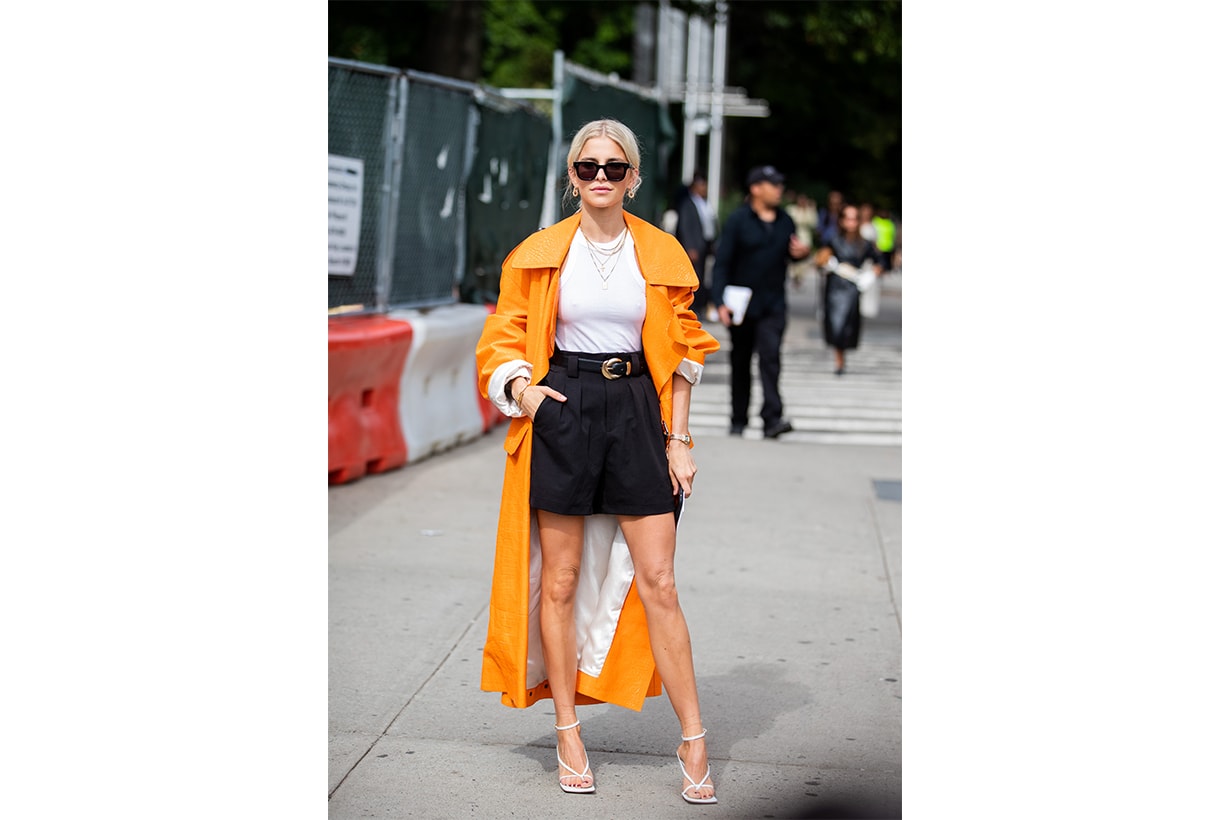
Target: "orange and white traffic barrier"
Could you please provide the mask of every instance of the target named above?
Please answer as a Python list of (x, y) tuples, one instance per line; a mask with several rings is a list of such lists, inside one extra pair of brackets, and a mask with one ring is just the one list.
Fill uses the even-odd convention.
[(469, 304), (452, 304), (429, 309), (392, 311), (389, 317), (408, 323), (413, 329), (414, 341), (402, 372), (399, 404), (401, 427), (406, 439), (408, 461), (414, 462), (477, 438), (484, 432), (484, 420), (475, 399), (477, 373), (475, 349), (488, 313), (486, 306)]
[(369, 473), (378, 473), (401, 466), (407, 459), (407, 448), (399, 419), (399, 394), (403, 369), (410, 348), (413, 331), (408, 323), (381, 316), (330, 317), (328, 350), (329, 380), (329, 484), (338, 484), (357, 479)]

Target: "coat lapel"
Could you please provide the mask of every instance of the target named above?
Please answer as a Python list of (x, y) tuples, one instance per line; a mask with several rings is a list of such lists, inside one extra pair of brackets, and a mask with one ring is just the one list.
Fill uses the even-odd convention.
[(678, 240), (671, 235), (656, 229), (648, 222), (629, 213), (625, 213), (625, 220), (633, 237), (641, 270), (648, 284), (695, 288), (698, 283), (693, 268)]
[(539, 231), (531, 235), (511, 252), (505, 264), (524, 269), (547, 268), (559, 269), (562, 265), (567, 252), (580, 221), (580, 211), (572, 216)]

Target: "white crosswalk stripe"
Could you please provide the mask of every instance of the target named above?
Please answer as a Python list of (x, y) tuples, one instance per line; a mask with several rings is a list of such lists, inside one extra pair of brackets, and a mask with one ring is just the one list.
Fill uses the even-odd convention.
[[(865, 321), (859, 347), (847, 352), (845, 373), (840, 377), (834, 374), (833, 352), (826, 347), (815, 309), (815, 278), (789, 293), (790, 314), (782, 352), (781, 390), (786, 416), (795, 428), (779, 440), (828, 444), (902, 446), (902, 370), (899, 280), (887, 280), (880, 317)], [(730, 421), (730, 348), (728, 331), (719, 324), (705, 324), (721, 343), (723, 348), (707, 359), (701, 383), (692, 391), (690, 430), (696, 436), (728, 436)], [(750, 420), (744, 438), (762, 438), (759, 410), (762, 397), (756, 360), (753, 358)]]

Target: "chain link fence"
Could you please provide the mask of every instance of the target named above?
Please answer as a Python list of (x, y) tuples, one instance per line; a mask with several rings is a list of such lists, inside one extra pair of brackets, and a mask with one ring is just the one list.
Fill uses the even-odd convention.
[(471, 162), (473, 135), (479, 123), (473, 100), (469, 94), (409, 80), (405, 137), (403, 144), (399, 208), (394, 247), (390, 303), (400, 306), (421, 306), (456, 301), (455, 288), (462, 275), (465, 259), (465, 178)]
[[(391, 165), (392, 130), (396, 120), (397, 84), (398, 71), (372, 66), (357, 69), (335, 65), (331, 59), (329, 69), (329, 110), (328, 139), (330, 159), (329, 192), (330, 207), (329, 308), (351, 305), (374, 306), (377, 301), (377, 272), (383, 234), (381, 222), (389, 206), (385, 192), (385, 167)], [(358, 190), (348, 184), (357, 174)]]
[(501, 98), (487, 96), (480, 100), (482, 127), (477, 134), (475, 159), (467, 199), (470, 217), (468, 221), (468, 270), (462, 281), (461, 295), (464, 301), (493, 302), (497, 299), (502, 261), (513, 248), (539, 226), (553, 132), (549, 119), (525, 117), (520, 108)]
[(329, 234), (329, 313), (376, 312), (492, 298), (498, 291), (499, 266), (507, 252), (539, 226), (551, 138), (550, 119), (524, 103), (503, 99), (475, 85), (427, 74), (329, 58)]
[(564, 155), (573, 134), (589, 120), (612, 117), (627, 124), (640, 139), (642, 186), (626, 210), (657, 224), (662, 201), (670, 191), (666, 171), (677, 136), (663, 105), (644, 89), (614, 81), (568, 63), (554, 89), (556, 121), (519, 100), (476, 85), (429, 74), (329, 58), (330, 249), (329, 313), (377, 312), (458, 302), (491, 303), (498, 297), (500, 269), (505, 256), (528, 235), (556, 218), (565, 182)]

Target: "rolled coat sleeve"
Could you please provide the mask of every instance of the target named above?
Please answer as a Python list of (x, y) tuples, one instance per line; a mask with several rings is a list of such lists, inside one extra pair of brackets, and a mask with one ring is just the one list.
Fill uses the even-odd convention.
[(703, 326), (692, 309), (693, 292), (691, 288), (671, 287), (670, 294), (676, 317), (683, 331), (688, 351), (675, 371), (693, 385), (699, 384), (704, 367), (705, 357), (719, 348), (719, 342)]
[(506, 385), (515, 378), (524, 377), (533, 383), (532, 366), (528, 361), (518, 359), (506, 362), (498, 366), (492, 375), (487, 388), (487, 393), (491, 401), (504, 415), (515, 418), (526, 415), (523, 410), (514, 398), (510, 399), (506, 391)]
[(505, 385), (519, 375), (532, 379), (532, 367), (527, 358), (527, 345), (526, 336), (529, 290), (528, 278), (521, 269), (508, 267), (506, 263), (501, 279), (500, 294), (495, 311), (486, 320), (476, 348), (476, 360), (480, 393), (506, 415), (516, 418), (525, 415), (518, 404), (506, 396)]
[(680, 363), (675, 372), (684, 377), (688, 382), (694, 386), (698, 384), (701, 378), (704, 368), (703, 364), (698, 363), (689, 359), (685, 358)]

